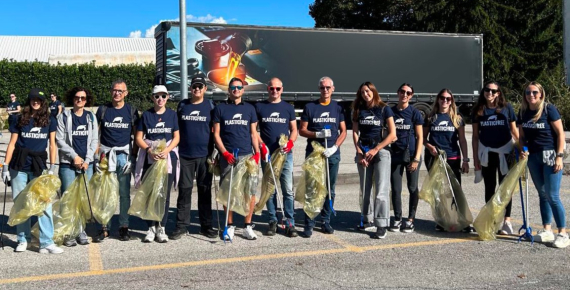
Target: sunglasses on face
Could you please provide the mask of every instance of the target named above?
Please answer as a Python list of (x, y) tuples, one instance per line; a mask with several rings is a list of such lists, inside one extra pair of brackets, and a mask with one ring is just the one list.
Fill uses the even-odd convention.
[(541, 92), (537, 91), (534, 91), (526, 90), (526, 95), (531, 95), (531, 94), (535, 96), (536, 96)]
[(413, 93), (412, 91), (408, 91), (401, 89), (399, 91), (400, 94), (403, 94), (407, 96), (411, 96)]
[(157, 101), (159, 98), (166, 99), (167, 97), (167, 95), (166, 94), (162, 94), (160, 95), (154, 95), (154, 97)]
[(452, 97), (439, 96), (439, 100), (447, 102), (451, 102), (452, 101)]
[(331, 90), (332, 87), (330, 86), (320, 86), (319, 89), (322, 90)]
[(229, 87), (231, 91), (238, 90), (242, 90), (243, 88), (243, 86), (229, 86)]
[(483, 89), (483, 91), (488, 93), (491, 92), (489, 93), (494, 94), (500, 91), (497, 89), (492, 89), (487, 87)]
[(269, 90), (272, 91), (277, 91), (277, 92), (281, 91), (282, 88), (280, 87), (269, 87)]
[(86, 101), (86, 96), (74, 96), (74, 100), (77, 101)]
[(192, 86), (193, 91), (195, 89), (201, 90), (205, 87), (204, 86), (203, 84), (196, 84)]

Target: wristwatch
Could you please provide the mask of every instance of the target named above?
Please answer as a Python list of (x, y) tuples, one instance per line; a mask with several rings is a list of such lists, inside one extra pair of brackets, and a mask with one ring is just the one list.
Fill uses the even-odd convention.
[(466, 158), (462, 161), (464, 162), (468, 162), (466, 163), (470, 162), (470, 158)]
[(560, 157), (563, 158), (564, 157), (564, 153), (558, 153), (557, 152), (556, 157)]
[(413, 161), (414, 162), (420, 163), (420, 160), (416, 158), (414, 158)]

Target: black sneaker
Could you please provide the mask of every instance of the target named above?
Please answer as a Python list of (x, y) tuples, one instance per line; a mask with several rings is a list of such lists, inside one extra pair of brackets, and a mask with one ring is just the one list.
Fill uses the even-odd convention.
[(274, 236), (276, 234), (277, 228), (277, 223), (276, 221), (273, 221), (269, 222), (269, 227), (266, 233), (267, 236)]
[(469, 226), (465, 227), (462, 231), (464, 233), (476, 233), (476, 232), (475, 228), (471, 226)]
[(313, 233), (313, 229), (310, 227), (305, 227), (304, 230), (301, 235), (304, 238), (309, 238), (311, 237)]
[(291, 227), (287, 227), (285, 231), (286, 236), (291, 237), (297, 237), (298, 235), (298, 233), (295, 227), (296, 226), (289, 226)]
[(388, 230), (392, 232), (398, 232), (402, 226), (402, 222), (401, 220), (395, 221), (397, 220), (393, 220), (392, 219), (391, 224)]
[(364, 222), (362, 226), (357, 226), (357, 229), (360, 231), (366, 231), (370, 229), (375, 227), (373, 223), (371, 222), (366, 222), (365, 224)]
[(323, 223), (321, 227), (323, 233), (328, 234), (332, 234), (334, 233), (334, 229), (331, 227), (330, 223)]
[(402, 232), (407, 233), (411, 233), (413, 232), (415, 228), (413, 222), (411, 221), (406, 221), (403, 226), (402, 231)]
[(445, 232), (445, 229), (441, 226), (438, 224), (436, 224), (435, 231), (441, 232)]
[(169, 239), (173, 240), (177, 240), (181, 238), (182, 236), (186, 234), (187, 230), (185, 229), (181, 229), (177, 228), (174, 232), (173, 231), (169, 237)]
[(130, 236), (129, 230), (128, 227), (120, 227), (119, 230), (119, 240), (124, 241), (129, 241), (131, 237)]
[(204, 227), (200, 229), (200, 234), (205, 236), (209, 238), (215, 238), (218, 236), (218, 232), (211, 227)]
[(376, 232), (373, 237), (377, 239), (383, 239), (385, 238), (387, 233), (386, 228), (382, 227), (378, 227)]
[(101, 229), (103, 230), (99, 230), (96, 236), (93, 237), (93, 242), (98, 243), (102, 242), (102, 241), (108, 237), (109, 237), (109, 232), (105, 229)]

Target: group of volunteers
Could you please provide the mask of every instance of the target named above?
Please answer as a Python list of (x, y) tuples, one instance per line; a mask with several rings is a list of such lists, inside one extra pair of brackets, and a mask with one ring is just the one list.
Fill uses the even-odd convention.
[[(108, 171), (116, 173), (119, 185), (119, 202), (118, 235), (121, 241), (131, 240), (128, 211), (131, 204), (131, 174), (135, 174), (135, 185), (155, 161), (165, 159), (168, 165), (168, 184), (164, 216), (161, 221), (150, 221), (143, 242), (177, 240), (187, 234), (190, 225), (191, 193), (196, 179), (200, 234), (213, 239), (220, 233), (212, 226), (212, 174), (208, 169), (208, 158), (215, 149), (219, 151), (220, 183), (240, 160), (250, 156), (257, 164), (269, 162), (269, 156), (278, 149), (288, 155), (278, 178), (283, 198), (283, 218), (287, 223), (284, 234), (289, 237), (311, 237), (317, 221), (305, 214), (302, 233), (297, 231), (294, 218), (293, 159), (292, 151), (298, 135), (307, 138), (306, 157), (313, 152), (313, 140), (324, 147), (330, 186), (320, 214), (322, 233), (334, 234), (331, 222), (340, 157), (340, 148), (347, 135), (344, 110), (332, 97), (335, 88), (332, 78), (323, 77), (318, 81), (319, 99), (306, 105), (301, 116), (298, 130), (294, 107), (280, 99), (285, 87), (277, 77), (267, 83), (268, 99), (253, 105), (243, 101), (244, 81), (236, 77), (228, 82), (228, 101), (216, 105), (203, 96), (208, 89), (205, 78), (195, 76), (190, 83), (191, 98), (180, 101), (176, 111), (165, 107), (170, 95), (164, 85), (155, 85), (152, 91), (153, 107), (139, 114), (135, 107), (125, 102), (128, 92), (126, 81), (118, 80), (111, 85), (112, 102), (98, 108), (96, 114), (85, 109), (93, 105), (93, 96), (87, 88), (75, 87), (67, 92), (64, 101), (71, 109), (62, 108), (53, 93), (51, 106), (47, 103), (45, 91), (32, 89), (22, 107), (12, 93), (8, 108), (11, 135), (2, 170), (2, 180), (11, 186), (14, 200), (30, 181), (46, 171), (55, 175), (57, 161), (62, 194), (76, 177), (84, 172), (89, 179), (98, 168), (102, 154), (108, 161)], [(372, 238), (385, 238), (388, 231), (413, 232), (418, 202), (419, 169), (423, 158), (428, 169), (440, 152), (445, 152), (447, 162), (461, 184), (461, 174), (470, 171), (464, 122), (458, 112), (452, 92), (448, 88), (440, 91), (430, 113), (425, 118), (409, 103), (414, 95), (413, 86), (404, 82), (398, 89), (398, 103), (390, 107), (382, 101), (374, 84), (365, 81), (358, 89), (352, 108), (353, 139), (362, 195), (362, 223), (359, 229), (373, 231)], [(545, 102), (545, 92), (540, 84), (533, 82), (526, 87), (520, 112), (516, 115), (497, 82), (488, 82), (483, 87), (473, 113), (473, 145), (475, 170), (481, 170), (485, 188), (485, 202), (492, 197), (498, 184), (509, 171), (508, 157), (518, 140), (527, 147), (528, 167), (540, 198), (540, 210), (544, 227), (534, 239), (562, 248), (570, 244), (565, 227), (565, 211), (559, 197), (562, 172), (562, 160), (565, 143), (560, 114), (554, 106)], [(54, 228), (52, 209), (50, 205), (39, 219), (39, 253), (63, 253), (53, 242)], [(165, 228), (167, 222), (170, 191), (173, 186), (178, 186), (177, 210), (175, 230), (167, 235)], [(17, 238), (16, 252), (26, 252), (31, 237), (29, 220), (16, 226)], [(269, 217), (267, 235), (275, 235), (278, 229), (277, 195), (273, 194), (266, 204)], [(257, 238), (252, 220), (256, 198), (252, 195), (242, 234), (243, 239), (253, 240)], [(407, 219), (403, 217), (401, 197), (404, 170), (410, 195)], [(92, 242), (101, 242), (109, 237), (111, 224), (101, 225)], [(84, 230), (78, 237), (64, 241), (66, 246), (85, 245), (89, 240)], [(513, 234), (508, 204), (501, 233)], [(227, 220), (227, 234), (232, 240), (236, 230), (230, 208)], [(166, 147), (159, 153), (152, 151), (150, 143), (162, 139), (166, 140)], [(559, 232), (554, 235), (551, 224), (553, 215)], [(281, 146), (279, 141), (283, 133), (289, 141)], [(390, 198), (395, 215), (390, 219)]]

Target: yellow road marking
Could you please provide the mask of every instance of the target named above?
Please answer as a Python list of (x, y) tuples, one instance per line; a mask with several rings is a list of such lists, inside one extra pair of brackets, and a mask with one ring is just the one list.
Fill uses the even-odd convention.
[(364, 252), (364, 250), (360, 247), (353, 245), (345, 241), (334, 235), (325, 235), (326, 238), (336, 243), (353, 252)]
[(89, 267), (90, 271), (99, 271), (103, 270), (103, 264), (100, 251), (99, 245), (96, 243), (90, 243), (88, 247), (89, 261)]
[(400, 248), (419, 246), (438, 245), (465, 242), (475, 240), (475, 238), (461, 238), (457, 239), (449, 239), (437, 240), (413, 243), (380, 245), (363, 247), (358, 247), (354, 246), (335, 249), (286, 253), (251, 256), (195, 261), (165, 264), (104, 270), (94, 270), (82, 272), (54, 274), (50, 275), (23, 277), (0, 280), (0, 284), (5, 284), (20, 283), (38, 281), (53, 280), (106, 275), (111, 274), (140, 272), (154, 270), (160, 270), (177, 268), (224, 264), (240, 262), (255, 261), (296, 257), (302, 257), (354, 252), (357, 247), (357, 252), (361, 252), (373, 250)]

